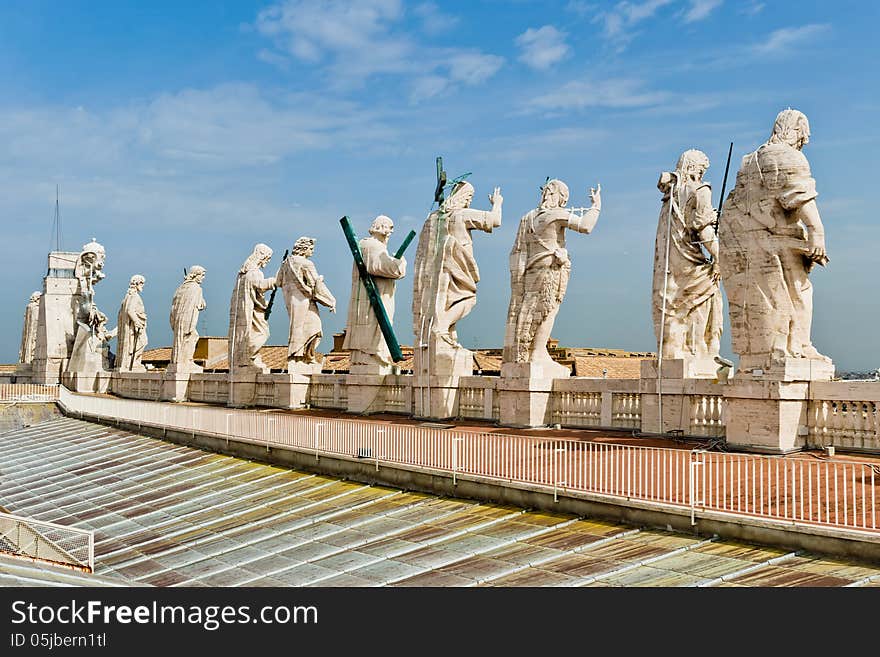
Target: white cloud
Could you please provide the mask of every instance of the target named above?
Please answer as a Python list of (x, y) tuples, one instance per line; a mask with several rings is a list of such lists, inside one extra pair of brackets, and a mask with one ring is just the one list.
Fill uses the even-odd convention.
[(430, 34), (441, 34), (449, 31), (459, 24), (460, 21), (458, 17), (441, 12), (437, 4), (433, 2), (425, 2), (415, 7), (413, 12), (420, 20), (424, 31)]
[[(328, 87), (346, 88), (355, 85), (362, 85), (373, 75), (391, 75), (403, 77), (412, 89), (411, 100), (415, 102), (429, 98), (460, 82), (467, 85), (478, 84), (492, 76), (503, 64), (503, 58), (471, 49), (436, 47), (416, 39), (405, 31), (403, 4), (397, 0), (363, 0), (355, 3), (339, 0), (285, 0), (259, 12), (256, 21), (256, 30), (272, 40), (276, 47), (285, 55), (327, 70)], [(441, 33), (455, 25), (459, 19), (442, 13), (435, 4), (428, 2), (417, 6), (412, 12), (419, 18), (426, 33)], [(264, 61), (283, 61), (283, 56), (266, 52), (259, 55)]]
[(752, 47), (755, 52), (761, 54), (773, 54), (786, 51), (817, 37), (830, 29), (829, 24), (809, 24), (804, 26), (783, 28), (774, 31), (762, 42)]
[(564, 127), (556, 129), (537, 133), (531, 131), (526, 135), (519, 135), (496, 138), (490, 143), (483, 156), (502, 159), (516, 162), (528, 160), (534, 158), (537, 153), (545, 153), (569, 149), (584, 149), (594, 146), (609, 136), (607, 131), (600, 129), (577, 127)]
[(350, 3), (343, 0), (289, 0), (262, 10), (257, 16), (256, 25), (259, 32), (265, 35), (278, 38), (286, 44), (288, 51), (296, 57), (310, 61), (317, 61), (327, 53), (340, 52), (365, 52), (374, 40), (388, 37), (390, 26), (402, 16), (402, 6), (399, 0), (362, 0), (356, 3)]
[(697, 22), (705, 19), (717, 8), (722, 4), (723, 0), (689, 0), (689, 6), (684, 15), (684, 21), (687, 23)]
[(641, 2), (630, 2), (626, 0), (616, 4), (612, 9), (598, 13), (592, 20), (602, 24), (605, 37), (615, 44), (619, 50), (623, 50), (636, 34), (635, 27), (643, 21), (654, 16), (658, 10), (675, 0), (645, 0)]
[(450, 78), (455, 81), (459, 81), (469, 85), (478, 85), (492, 77), (501, 67), (504, 61), (503, 57), (476, 52), (453, 52), (446, 59)]
[(523, 33), (516, 37), (515, 43), (522, 50), (518, 59), (534, 70), (545, 70), (565, 58), (570, 52), (570, 48), (565, 41), (567, 35), (550, 25), (545, 25), (539, 28), (529, 28)]
[(572, 81), (557, 89), (529, 100), (526, 104), (525, 111), (547, 111), (552, 112), (580, 110), (590, 107), (625, 108), (637, 108), (654, 106), (664, 103), (672, 97), (670, 93), (644, 90), (642, 81), (631, 79), (609, 79), (593, 81)]

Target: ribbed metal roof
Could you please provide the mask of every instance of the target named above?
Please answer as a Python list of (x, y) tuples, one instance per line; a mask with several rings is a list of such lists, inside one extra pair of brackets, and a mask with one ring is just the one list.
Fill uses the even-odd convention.
[(37, 564), (0, 557), (0, 586), (103, 584), (179, 586), (816, 586), (880, 585), (880, 567), (810, 555), (588, 519), (371, 486), (202, 451), (67, 417), (0, 435), (0, 506), (19, 515), (96, 531), (96, 574), (91, 577)]

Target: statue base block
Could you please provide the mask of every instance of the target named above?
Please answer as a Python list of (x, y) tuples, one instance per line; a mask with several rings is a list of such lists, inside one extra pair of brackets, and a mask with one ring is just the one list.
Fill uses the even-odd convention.
[(27, 384), (33, 382), (32, 378), (33, 370), (31, 363), (19, 363), (16, 367), (13, 377), (13, 382), (19, 384)]
[(347, 378), (347, 413), (367, 414), (383, 412), (385, 405), (385, 385), (386, 375), (350, 374)]
[(735, 380), (724, 388), (725, 404), (726, 442), (732, 447), (739, 450), (776, 454), (782, 454), (802, 450), (806, 446), (808, 435), (809, 382), (753, 381)]
[(499, 424), (506, 426), (526, 428), (546, 426), (550, 423), (551, 405), (551, 393), (555, 379), (570, 379), (570, 370), (566, 367), (552, 361), (548, 363), (502, 363), (501, 377), (498, 381), (497, 390), (499, 398)]
[(160, 399), (164, 401), (181, 402), (187, 401), (190, 376), (191, 373), (166, 371), (165, 376), (162, 381), (162, 387), (160, 395)]
[(420, 418), (440, 420), (448, 420), (458, 416), (459, 382), (461, 377), (473, 375), (474, 361), (473, 352), (463, 347), (452, 345), (433, 334), (427, 346), (418, 348), (414, 355), (414, 372), (413, 385), (414, 415)]
[[(662, 362), (662, 378), (667, 379), (715, 379), (720, 365), (714, 362), (712, 358), (707, 357), (701, 358), (694, 357), (690, 358), (668, 359), (664, 358)], [(645, 360), (640, 361), (640, 378), (645, 379), (657, 379), (658, 370), (658, 360)]]
[(745, 356), (740, 358), (740, 363), (735, 379), (749, 381), (779, 381), (784, 382), (807, 381), (829, 381), (833, 379), (835, 372), (835, 367), (833, 363), (823, 359), (787, 357), (768, 366), (765, 357)]
[(66, 373), (62, 375), (62, 384), (67, 388), (73, 392), (82, 393), (96, 393), (105, 394), (109, 391), (111, 378), (111, 373), (106, 371), (94, 373)]
[(240, 408), (251, 407), (257, 405), (257, 380), (263, 373), (262, 369), (257, 367), (249, 367), (247, 368), (237, 368), (229, 378), (229, 392), (227, 406), (235, 408)]
[(415, 376), (413, 382), (414, 417), (435, 420), (450, 420), (459, 416), (459, 384), (461, 377), (457, 376)]
[[(297, 368), (303, 372), (291, 371), (286, 373), (265, 375), (259, 377), (259, 383), (270, 383), (274, 391), (274, 406), (279, 408), (292, 409), (298, 409), (306, 407), (311, 376), (315, 371), (315, 364), (309, 364), (310, 371), (306, 373), (307, 367)], [(320, 364), (317, 364), (317, 373), (320, 373)]]

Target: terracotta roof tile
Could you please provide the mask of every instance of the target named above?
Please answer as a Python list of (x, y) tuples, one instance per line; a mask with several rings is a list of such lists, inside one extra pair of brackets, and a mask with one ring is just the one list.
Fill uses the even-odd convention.
[(640, 364), (643, 358), (633, 357), (605, 356), (575, 356), (575, 376), (603, 378), (603, 370), (607, 370), (607, 378), (624, 379), (640, 379)]

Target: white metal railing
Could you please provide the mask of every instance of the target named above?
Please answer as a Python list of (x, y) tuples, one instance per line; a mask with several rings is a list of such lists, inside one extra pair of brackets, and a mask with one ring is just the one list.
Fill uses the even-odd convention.
[(0, 384), (0, 402), (7, 401), (53, 401), (58, 399), (59, 391), (59, 385), (25, 384)]
[[(465, 474), (498, 481), (532, 484), (558, 491), (581, 491), (618, 499), (641, 500), (692, 510), (714, 511), (876, 532), (880, 523), (876, 501), (877, 466), (868, 463), (732, 454), (509, 435), (448, 430), (439, 431), (414, 425), (380, 423), (372, 421), (188, 406), (73, 394), (62, 388), (60, 400), (65, 409), (86, 415), (215, 436), (270, 447), (287, 447), (311, 454), (366, 458), (385, 463), (451, 473), (453, 477)], [(624, 405), (620, 412), (633, 412)]]
[(66, 565), (89, 572), (94, 572), (94, 532), (48, 522), (40, 521), (6, 513), (0, 513), (0, 553)]

